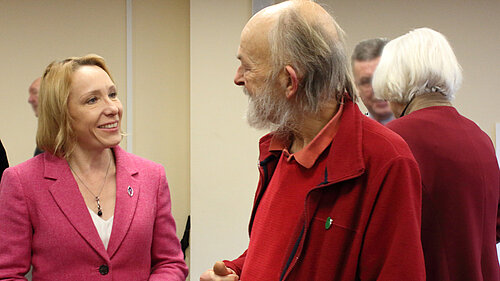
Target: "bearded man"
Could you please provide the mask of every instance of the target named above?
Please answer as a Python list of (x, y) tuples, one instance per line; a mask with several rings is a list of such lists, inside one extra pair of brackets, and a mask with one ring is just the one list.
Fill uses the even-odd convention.
[(405, 142), (398, 136), (375, 121), (363, 115), (354, 102), (353, 81), (345, 48), (343, 31), (329, 14), (318, 4), (308, 1), (286, 1), (262, 10), (249, 20), (242, 32), (238, 55), (241, 64), (237, 70), (234, 82), (243, 88), (250, 101), (248, 120), (253, 127), (273, 131), (260, 140), (260, 177), (249, 226), (250, 240), (248, 248), (237, 260), (218, 262), (201, 276), (202, 281), (219, 280), (425, 280), (424, 260), (420, 240), (421, 188), (418, 166)]

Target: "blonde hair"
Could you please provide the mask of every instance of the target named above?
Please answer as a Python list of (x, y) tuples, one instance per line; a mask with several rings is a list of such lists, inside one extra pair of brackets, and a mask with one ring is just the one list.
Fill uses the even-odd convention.
[(37, 146), (47, 152), (59, 157), (69, 158), (74, 149), (76, 139), (71, 124), (71, 118), (68, 107), (68, 99), (72, 82), (72, 76), (81, 66), (90, 65), (98, 66), (106, 72), (113, 82), (113, 80), (103, 58), (94, 54), (90, 54), (82, 57), (71, 57), (61, 61), (50, 63), (45, 70), (41, 80), (39, 96), (39, 107), (38, 128), (36, 138)]

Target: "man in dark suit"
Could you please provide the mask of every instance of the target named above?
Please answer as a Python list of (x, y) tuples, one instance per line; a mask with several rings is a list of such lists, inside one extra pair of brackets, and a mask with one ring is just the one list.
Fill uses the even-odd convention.
[(0, 139), (0, 180), (4, 170), (9, 167), (9, 165), (7, 155), (3, 145)]

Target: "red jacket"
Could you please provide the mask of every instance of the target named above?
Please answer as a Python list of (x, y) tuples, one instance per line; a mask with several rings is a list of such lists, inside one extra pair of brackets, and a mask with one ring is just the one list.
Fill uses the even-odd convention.
[[(310, 191), (307, 195), (302, 220), (297, 223), (294, 235), (296, 242), (287, 248), (287, 260), (277, 261), (276, 268), (281, 271), (282, 280), (425, 280), (425, 269), (420, 237), (421, 195), (421, 185), (418, 167), (406, 143), (397, 135), (376, 122), (362, 115), (357, 106), (351, 101), (346, 101), (339, 129), (328, 152), (324, 182)], [(252, 239), (252, 225), (256, 210), (276, 167), (279, 156), (269, 152), (271, 134), (260, 139), (260, 177), (249, 227), (250, 239)], [(246, 252), (234, 261), (224, 262), (240, 276), (246, 256)], [(334, 221), (330, 228), (324, 227), (328, 217)]]
[(422, 205), (422, 240), (428, 280), (437, 281), (499, 281), (500, 271), (495, 243), (499, 241), (499, 209), (500, 175), (493, 144), (488, 136), (475, 123), (459, 114), (455, 108), (448, 106), (434, 106), (415, 111), (388, 124), (389, 128), (400, 134), (410, 147), (419, 165), (422, 177), (423, 192)]

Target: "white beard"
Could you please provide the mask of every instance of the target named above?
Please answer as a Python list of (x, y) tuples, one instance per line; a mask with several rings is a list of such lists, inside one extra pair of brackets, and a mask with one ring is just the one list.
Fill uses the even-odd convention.
[(293, 130), (298, 124), (300, 113), (296, 112), (289, 101), (284, 96), (280, 96), (267, 89), (262, 90), (260, 89), (252, 95), (250, 95), (247, 89), (243, 88), (244, 93), (248, 96), (249, 102), (249, 106), (247, 112), (247, 121), (252, 128), (274, 131), (280, 134), (289, 135), (293, 132)]

